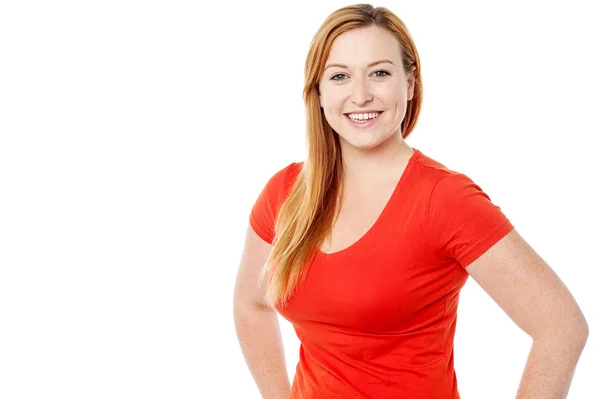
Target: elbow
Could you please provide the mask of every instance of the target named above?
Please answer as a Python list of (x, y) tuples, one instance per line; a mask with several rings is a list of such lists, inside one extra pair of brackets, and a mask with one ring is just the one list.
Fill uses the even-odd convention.
[(569, 323), (565, 329), (567, 334), (571, 335), (571, 339), (575, 344), (580, 346), (582, 351), (586, 343), (589, 336), (589, 325), (583, 313), (579, 310), (577, 317), (573, 318), (575, 319)]
[(582, 350), (585, 345), (589, 336), (589, 326), (586, 319), (582, 315), (582, 320), (577, 324), (576, 333), (576, 337), (578, 337), (578, 341), (580, 342), (581, 348)]
[(579, 317), (573, 318), (568, 321), (564, 321), (553, 328), (546, 328), (544, 332), (532, 337), (534, 341), (550, 343), (553, 343), (564, 348), (568, 348), (575, 352), (581, 353), (586, 345), (589, 335), (589, 326), (584, 316), (580, 315)]
[(574, 354), (580, 355), (583, 351), (588, 339), (589, 335), (589, 326), (584, 317), (582, 319), (572, 323), (565, 328), (562, 337), (562, 345), (566, 348), (571, 348)]

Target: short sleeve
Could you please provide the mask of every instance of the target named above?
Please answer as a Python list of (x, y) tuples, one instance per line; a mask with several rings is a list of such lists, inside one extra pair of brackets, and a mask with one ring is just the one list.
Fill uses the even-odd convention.
[(486, 193), (466, 175), (454, 171), (437, 182), (432, 190), (428, 216), (429, 239), (437, 252), (443, 256), (456, 260), (462, 267), (466, 267), (470, 264), (514, 228), (511, 222), (502, 211), (500, 207), (494, 204)]
[(260, 237), (267, 243), (272, 244), (275, 234), (275, 227), (276, 217), (279, 209), (291, 184), (290, 178), (291, 170), (297, 163), (292, 163), (274, 174), (265, 185), (255, 201), (250, 213), (249, 222), (252, 228), (256, 233)]

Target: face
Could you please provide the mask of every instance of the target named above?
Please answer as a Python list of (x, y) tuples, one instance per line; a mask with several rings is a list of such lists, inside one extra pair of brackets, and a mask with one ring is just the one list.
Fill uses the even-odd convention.
[(343, 146), (348, 144), (359, 148), (371, 148), (379, 145), (395, 135), (401, 136), (400, 126), (405, 116), (407, 102), (413, 98), (414, 90), (414, 75), (412, 71), (408, 75), (404, 72), (399, 41), (389, 32), (381, 28), (373, 26), (366, 28), (359, 28), (343, 33), (334, 40), (325, 67), (324, 73), (319, 82), (320, 103), (328, 123), (339, 135)]

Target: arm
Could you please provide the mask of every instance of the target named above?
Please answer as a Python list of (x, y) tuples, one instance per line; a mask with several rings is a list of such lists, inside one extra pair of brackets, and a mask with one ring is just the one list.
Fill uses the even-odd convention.
[(567, 397), (576, 366), (585, 345), (589, 332), (586, 320), (572, 295), (556, 274), (516, 231), (512, 230), (476, 260), (465, 268), (473, 278), (521, 329), (533, 338), (533, 343), (515, 399), (563, 399)]
[(290, 383), (286, 367), (282, 340), (276, 311), (265, 306), (263, 302), (264, 288), (258, 286), (258, 277), (270, 251), (271, 246), (260, 238), (252, 229), (248, 226), (245, 245), (235, 284), (233, 313), (236, 332), (245, 360), (261, 394), (263, 399), (287, 399), (290, 393)]

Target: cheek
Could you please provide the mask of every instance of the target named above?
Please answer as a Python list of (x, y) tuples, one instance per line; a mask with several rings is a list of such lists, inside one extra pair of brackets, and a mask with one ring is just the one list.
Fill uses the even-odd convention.
[(343, 96), (339, 93), (335, 91), (325, 89), (321, 94), (320, 100), (321, 106), (328, 114), (333, 114), (341, 112), (343, 109), (344, 102), (343, 101)]
[(336, 108), (332, 107), (328, 107), (326, 108), (325, 109), (325, 114), (326, 118), (330, 124), (336, 124), (336, 120), (339, 116), (339, 112)]
[(341, 112), (340, 104), (339, 103), (336, 99), (331, 97), (332, 96), (328, 96), (323, 98), (322, 105), (324, 111), (326, 115), (330, 117), (334, 117)]
[(329, 102), (327, 105), (328, 112), (334, 114), (334, 113), (338, 113), (340, 111), (340, 107), (338, 103), (334, 102)]
[(380, 98), (384, 100), (388, 104), (396, 103), (400, 103), (405, 96), (403, 89), (400, 85), (396, 84), (391, 84), (386, 86), (381, 87), (381, 91), (378, 93)]

